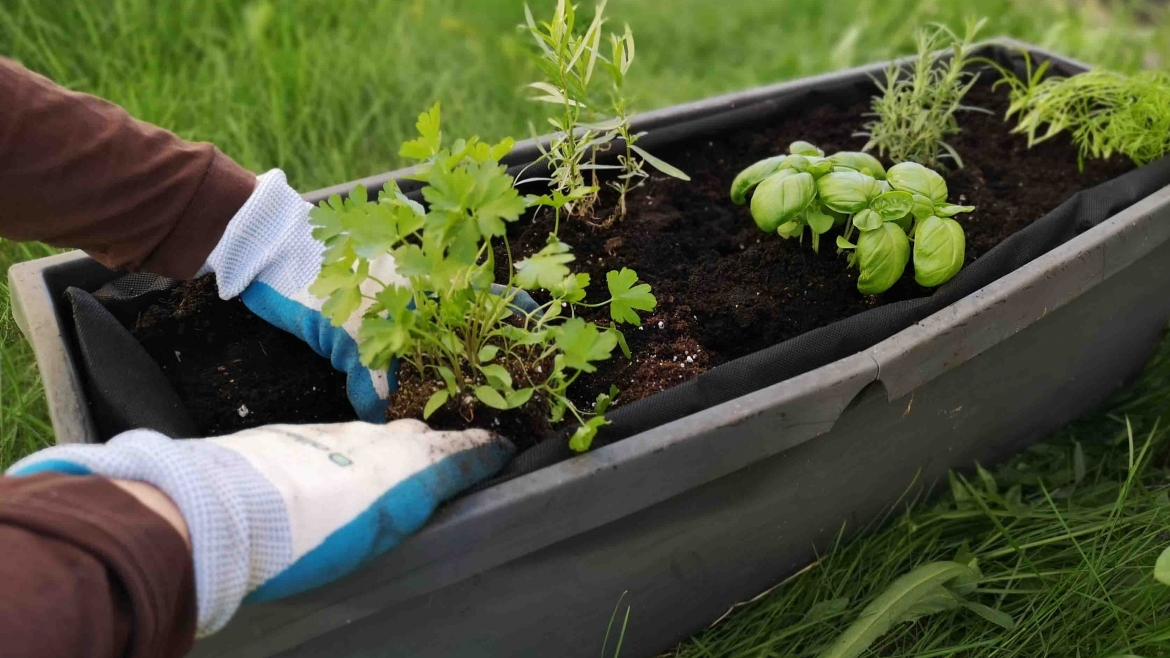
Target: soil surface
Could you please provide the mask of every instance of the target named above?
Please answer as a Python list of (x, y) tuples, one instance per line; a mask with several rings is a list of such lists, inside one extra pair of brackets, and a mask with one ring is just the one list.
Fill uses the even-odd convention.
[[(745, 206), (735, 206), (727, 195), (733, 180), (742, 169), (761, 159), (786, 152), (789, 143), (803, 138), (829, 153), (863, 148), (866, 138), (853, 136), (869, 107), (860, 102), (846, 107), (822, 105), (799, 117), (655, 153), (690, 174), (690, 183), (659, 175), (628, 197), (626, 217), (601, 230), (581, 221), (562, 221), (560, 236), (579, 255), (574, 268), (589, 273), (593, 282), (590, 301), (604, 301), (606, 271), (629, 266), (652, 288), (660, 304), (639, 329), (624, 329), (634, 359), (615, 358), (575, 383), (573, 395), (585, 402), (614, 383), (624, 392), (618, 403), (636, 400), (669, 387), (721, 363), (764, 349), (806, 332), (882, 304), (931, 294), (914, 282), (912, 268), (889, 292), (869, 297), (856, 291), (856, 273), (833, 248), (835, 231), (822, 237), (819, 256), (810, 246), (759, 231)], [(1087, 161), (1079, 172), (1075, 147), (1063, 135), (1028, 149), (1025, 136), (1009, 134), (1012, 125), (1001, 121), (1007, 106), (1007, 90), (992, 90), (989, 84), (974, 86), (964, 102), (992, 113), (966, 112), (960, 116), (961, 133), (949, 141), (963, 159), (963, 169), (943, 170), (952, 203), (976, 206), (975, 212), (956, 216), (967, 236), (967, 265), (1080, 190), (1098, 185), (1133, 168), (1127, 159)], [(520, 225), (513, 240), (513, 252), (530, 253), (542, 247), (553, 222), (549, 215)], [(617, 195), (607, 194), (595, 212), (595, 222), (614, 216)], [(604, 312), (584, 316), (604, 325), (608, 320)]]
[[(461, 429), (476, 427), (491, 429), (507, 437), (524, 437), (517, 442), (524, 448), (556, 435), (555, 429), (550, 425), (548, 401), (539, 394), (534, 394), (527, 404), (515, 410), (499, 411), (482, 405), (469, 394), (461, 400), (451, 399), (427, 418), (427, 423), (437, 429)], [(403, 362), (398, 370), (399, 386), (390, 396), (387, 412), (387, 420), (407, 418), (422, 418), (427, 403), (432, 395), (444, 386), (443, 381), (422, 380), (413, 367)], [(507, 366), (515, 381), (523, 381), (523, 375), (514, 368)]]
[(215, 436), (265, 424), (331, 422), (357, 420), (346, 396), (346, 377), (299, 339), (267, 323), (247, 309), (239, 299), (224, 302), (218, 296), (213, 274), (180, 285), (140, 314), (132, 332), (161, 369), (187, 407), (201, 436)]
[[(623, 327), (634, 358), (616, 357), (573, 385), (572, 396), (584, 407), (614, 383), (622, 392), (617, 404), (629, 403), (670, 387), (717, 365), (882, 304), (931, 294), (913, 282), (912, 270), (884, 295), (867, 297), (857, 292), (855, 274), (833, 247), (833, 234), (822, 238), (820, 255), (807, 246), (759, 231), (745, 206), (732, 205), (727, 193), (737, 172), (760, 159), (787, 151), (788, 143), (802, 138), (829, 152), (861, 149), (866, 139), (852, 135), (865, 120), (866, 104), (816, 106), (805, 114), (655, 152), (692, 176), (689, 184), (657, 174), (627, 199), (628, 212), (605, 229), (595, 226), (616, 215), (617, 197), (607, 188), (590, 221), (570, 219), (561, 223), (560, 236), (576, 253), (575, 270), (592, 275), (590, 302), (605, 300), (605, 272), (627, 266), (652, 286), (659, 305), (653, 313), (642, 313), (642, 327)], [(213, 434), (268, 422), (301, 422), (353, 419), (344, 394), (344, 378), (299, 342), (256, 319), (238, 302), (223, 302), (214, 296), (214, 287), (204, 281), (186, 286), (162, 301), (145, 316), (136, 333), (164, 368), (201, 428)], [(1080, 190), (1099, 184), (1133, 168), (1127, 160), (1089, 161), (1078, 171), (1076, 149), (1062, 136), (1031, 148), (1001, 120), (1007, 105), (1006, 91), (979, 85), (968, 94), (966, 104), (990, 110), (991, 114), (968, 112), (959, 117), (963, 132), (949, 141), (963, 158), (965, 168), (945, 172), (952, 203), (977, 206), (975, 212), (958, 216), (967, 236), (967, 265)], [(513, 224), (510, 242), (516, 259), (540, 249), (553, 225), (550, 213)], [(480, 413), (471, 424), (511, 430), (522, 445), (550, 435), (551, 428), (531, 414), (519, 419)], [(404, 372), (404, 387), (397, 396), (403, 408), (419, 409), (430, 395), (430, 386)], [(462, 427), (469, 423), (448, 408), (432, 419), (439, 426)], [(604, 325), (609, 323), (606, 310), (583, 316)], [(236, 409), (246, 403), (251, 413), (240, 419)], [(174, 358), (174, 350), (184, 354), (182, 364)], [(503, 252), (496, 261), (507, 267)]]

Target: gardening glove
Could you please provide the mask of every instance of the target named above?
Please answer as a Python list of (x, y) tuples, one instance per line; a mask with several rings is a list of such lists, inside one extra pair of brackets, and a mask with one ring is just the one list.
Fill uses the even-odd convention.
[[(357, 339), (363, 313), (373, 303), (371, 299), (381, 288), (379, 282), (409, 287), (409, 281), (396, 273), (393, 258), (387, 254), (370, 262), (369, 277), (361, 286), (367, 297), (342, 327), (335, 327), (320, 311), (325, 300), (314, 296), (307, 290), (320, 273), (324, 245), (313, 237), (308, 215), (312, 207), (289, 186), (282, 171), (274, 169), (258, 177), (255, 190), (229, 223), (223, 235), (197, 275), (216, 273), (219, 296), (225, 300), (239, 296), (251, 311), (268, 322), (302, 339), (318, 354), (329, 359), (334, 368), (347, 374), (347, 395), (359, 418), (368, 422), (384, 422), (388, 396), (396, 387), (397, 360), (385, 371), (367, 369), (360, 362)], [(521, 291), (512, 300), (517, 311), (531, 312), (540, 306), (525, 292)], [(493, 284), (493, 292), (503, 292), (504, 287)]]
[[(259, 176), (253, 193), (232, 219), (198, 275), (215, 272), (220, 297), (226, 300), (239, 296), (251, 311), (268, 322), (301, 338), (318, 354), (329, 359), (335, 368), (347, 374), (347, 395), (359, 418), (368, 422), (383, 422), (388, 396), (396, 387), (395, 362), (388, 371), (372, 371), (361, 365), (356, 339), (363, 313), (371, 302), (367, 299), (342, 327), (336, 327), (320, 312), (324, 301), (307, 290), (320, 273), (324, 245), (313, 237), (308, 215), (311, 208), (288, 183), (282, 171), (275, 169)], [(383, 282), (407, 286), (408, 282), (396, 274), (393, 259), (388, 255), (371, 262), (370, 275)], [(371, 296), (378, 290), (376, 282), (367, 279), (362, 291)]]
[(271, 425), (210, 439), (173, 440), (151, 430), (140, 429), (122, 433), (103, 445), (64, 445), (41, 450), (11, 466), (7, 474), (17, 476), (51, 472), (143, 481), (166, 493), (183, 514), (191, 536), (198, 612), (197, 635), (201, 637), (222, 629), (241, 604), (278, 599), (334, 580), (392, 547), (420, 528), (439, 504), (502, 469), (514, 450), (509, 442), (484, 430), (435, 431), (419, 420), (400, 420), (387, 424), (352, 423), (312, 425)]

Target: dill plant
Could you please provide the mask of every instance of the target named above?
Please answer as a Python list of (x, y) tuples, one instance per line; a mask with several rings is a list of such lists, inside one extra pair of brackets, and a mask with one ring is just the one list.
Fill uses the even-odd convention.
[[(525, 5), (526, 28), (540, 49), (535, 60), (545, 79), (528, 84), (538, 93), (531, 100), (556, 105), (560, 112), (547, 120), (555, 131), (547, 146), (538, 145), (550, 169), (550, 178), (526, 180), (547, 180), (553, 188), (565, 194), (588, 187), (596, 189), (570, 203), (565, 209), (574, 214), (586, 216), (596, 200), (597, 170), (620, 170), (609, 184), (619, 195), (619, 216), (625, 216), (627, 194), (642, 184), (648, 176), (644, 166), (648, 164), (663, 173), (684, 180), (690, 180), (685, 173), (651, 154), (635, 143), (642, 135), (631, 130), (631, 103), (625, 91), (627, 75), (633, 63), (636, 51), (633, 33), (627, 24), (622, 34), (611, 33), (608, 37), (611, 52), (607, 58), (601, 51), (606, 0), (599, 1), (592, 20), (583, 32), (578, 32), (576, 7), (565, 0), (559, 0), (551, 20), (537, 22), (529, 7)], [(598, 152), (608, 150), (616, 140), (622, 144), (616, 165), (599, 164), (596, 159)], [(604, 95), (594, 74), (600, 69), (609, 75)]]
[[(963, 105), (962, 100), (978, 79), (978, 75), (968, 71), (974, 39), (986, 20), (968, 21), (963, 39), (942, 24), (918, 31), (916, 38), (918, 55), (912, 69), (907, 71), (892, 62), (887, 69), (884, 81), (875, 80), (881, 94), (873, 97), (870, 116), (876, 117), (858, 135), (870, 138), (863, 151), (877, 150), (879, 154), (897, 162), (914, 162), (936, 169), (944, 159), (951, 159), (956, 167), (962, 168), (962, 158), (947, 141), (948, 137), (961, 132), (955, 115), (958, 111), (979, 109)], [(934, 52), (949, 47), (952, 56), (945, 65), (938, 62)]]
[(1024, 80), (994, 62), (1002, 77), (995, 85), (1006, 84), (1010, 87), (1010, 105), (1004, 119), (1018, 116), (1013, 132), (1027, 134), (1029, 147), (1066, 131), (1078, 148), (1079, 165), (1083, 168), (1085, 158), (1108, 158), (1115, 153), (1120, 153), (1139, 165), (1147, 164), (1170, 151), (1170, 73), (1145, 71), (1131, 76), (1107, 70), (1092, 70), (1069, 77), (1044, 77), (1051, 62), (1045, 61), (1034, 69), (1029, 55), (1024, 53), (1027, 70)]

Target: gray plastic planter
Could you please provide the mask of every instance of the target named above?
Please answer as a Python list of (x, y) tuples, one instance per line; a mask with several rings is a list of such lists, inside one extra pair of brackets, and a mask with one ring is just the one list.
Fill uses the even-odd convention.
[[(459, 499), (439, 512), (427, 527), (396, 550), (350, 577), (290, 600), (247, 608), (221, 633), (196, 645), (198, 656), (596, 656), (613, 607), (624, 591), (633, 611), (622, 656), (651, 656), (701, 629), (734, 603), (751, 597), (809, 562), (842, 529), (859, 530), (898, 500), (912, 484), (929, 487), (950, 469), (1000, 460), (1094, 407), (1136, 375), (1154, 350), (1170, 313), (1170, 188), (1164, 188), (1067, 243), (868, 350), (724, 404)], [(96, 440), (57, 304), (66, 285), (93, 289), (114, 275), (77, 253), (16, 265), (9, 274), (17, 321), (32, 343), (45, 383), (54, 427), (60, 442)], [(777, 85), (644, 115), (641, 129), (667, 131), (673, 125), (884, 69), (879, 65)], [(1069, 73), (1081, 66), (1032, 49)], [(531, 143), (512, 156), (518, 162), (533, 156)], [(377, 186), (394, 173), (363, 181)]]

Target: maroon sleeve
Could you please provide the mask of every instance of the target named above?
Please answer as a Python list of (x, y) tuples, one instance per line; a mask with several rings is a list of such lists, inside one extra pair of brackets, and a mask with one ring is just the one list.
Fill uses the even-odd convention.
[(42, 475), (0, 478), (0, 635), (4, 657), (115, 658), (180, 657), (192, 646), (196, 618), (192, 558), (184, 541), (169, 523), (107, 479), (97, 476)]
[(0, 215), (0, 236), (16, 240), (40, 240), (56, 246), (80, 248), (110, 268), (148, 271), (178, 278), (191, 278), (218, 241), (230, 219), (252, 193), (256, 177), (207, 143), (188, 143), (164, 129), (136, 120), (121, 108), (96, 97), (71, 92), (9, 60), (0, 58), (0, 197), (5, 203)]

